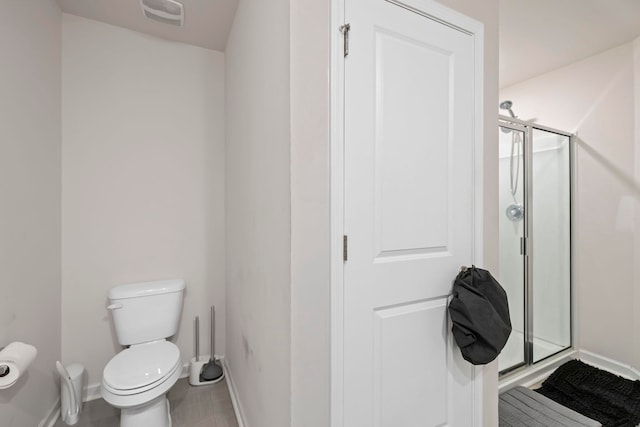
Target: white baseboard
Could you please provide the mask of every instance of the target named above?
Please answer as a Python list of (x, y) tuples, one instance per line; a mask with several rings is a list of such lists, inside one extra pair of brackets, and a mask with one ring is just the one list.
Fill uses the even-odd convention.
[(189, 368), (190, 364), (189, 362), (182, 364), (182, 371), (179, 378), (181, 379), (189, 377)]
[(87, 402), (98, 399), (101, 399), (102, 397), (100, 390), (100, 383), (95, 383), (97, 384), (92, 384), (87, 386), (83, 391), (83, 402)]
[(228, 368), (226, 360), (222, 360), (230, 396), (238, 424), (238, 427), (248, 427), (242, 406), (239, 400), (236, 387), (232, 377), (231, 372)]
[(52, 407), (49, 411), (46, 417), (39, 423), (38, 427), (53, 427), (57, 420), (60, 415), (60, 398), (58, 398)]
[(602, 369), (631, 380), (640, 380), (640, 371), (630, 366), (598, 354), (584, 350), (580, 350), (578, 358), (584, 362), (598, 368)]
[(529, 387), (541, 381), (547, 377), (559, 366), (570, 360), (578, 357), (579, 352), (576, 350), (570, 350), (561, 353), (537, 364), (532, 367), (523, 370), (509, 375), (499, 381), (499, 392), (501, 393), (517, 386)]

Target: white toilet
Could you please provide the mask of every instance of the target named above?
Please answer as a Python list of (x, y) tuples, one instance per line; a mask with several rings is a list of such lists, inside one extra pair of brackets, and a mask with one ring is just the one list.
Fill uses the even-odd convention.
[(108, 295), (118, 342), (122, 345), (128, 347), (113, 357), (104, 368), (101, 389), (103, 399), (113, 406), (121, 409), (120, 427), (170, 427), (172, 423), (166, 394), (176, 382), (182, 372), (182, 364), (178, 347), (165, 339), (177, 333), (181, 313), (185, 282), (181, 280), (166, 280), (117, 286), (111, 289)]

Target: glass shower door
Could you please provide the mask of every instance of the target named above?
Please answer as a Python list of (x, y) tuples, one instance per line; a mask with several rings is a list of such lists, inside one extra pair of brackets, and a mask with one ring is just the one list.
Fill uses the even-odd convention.
[(502, 376), (521, 367), (530, 366), (571, 347), (571, 191), (572, 143), (570, 134), (532, 123), (501, 116), (499, 128), (499, 281), (507, 293), (513, 331), (499, 358), (499, 371)]
[(500, 373), (505, 373), (526, 364), (525, 351), (525, 321), (526, 317), (525, 302), (525, 260), (523, 254), (523, 243), (525, 235), (525, 209), (526, 197), (524, 181), (525, 173), (524, 151), (526, 134), (523, 128), (516, 125), (506, 125), (500, 126), (499, 137), (499, 281), (507, 293), (513, 330), (505, 347), (502, 351), (498, 360)]
[(550, 131), (533, 128), (532, 135), (530, 202), (532, 209), (529, 220), (531, 221), (531, 261), (532, 275), (530, 279), (530, 297), (533, 301), (532, 306), (532, 324), (533, 364), (571, 346), (571, 312), (570, 308), (571, 258), (571, 238), (570, 137)]

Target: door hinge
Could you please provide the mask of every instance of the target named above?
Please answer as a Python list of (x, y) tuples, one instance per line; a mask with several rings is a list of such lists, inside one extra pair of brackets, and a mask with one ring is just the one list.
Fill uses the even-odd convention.
[(527, 250), (526, 243), (527, 243), (526, 238), (522, 237), (520, 239), (520, 254), (524, 256), (528, 255), (527, 254)]
[(343, 34), (343, 41), (344, 57), (347, 57), (349, 53), (349, 40), (350, 24), (348, 23), (339, 27), (340, 32)]
[(346, 261), (348, 260), (348, 237), (349, 236), (345, 235), (343, 237), (343, 261), (347, 262)]

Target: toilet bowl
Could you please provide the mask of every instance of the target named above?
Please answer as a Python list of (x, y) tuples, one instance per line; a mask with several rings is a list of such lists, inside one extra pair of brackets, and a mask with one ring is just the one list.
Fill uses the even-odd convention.
[(166, 394), (177, 381), (182, 371), (182, 363), (178, 347), (164, 338), (175, 334), (182, 304), (182, 296), (184, 289), (184, 281), (163, 281), (120, 286), (110, 290), (109, 297), (111, 304), (108, 308), (112, 310), (117, 333), (120, 344), (129, 346), (114, 356), (104, 368), (101, 389), (102, 396), (107, 403), (121, 410), (120, 427), (171, 427), (170, 409)]

